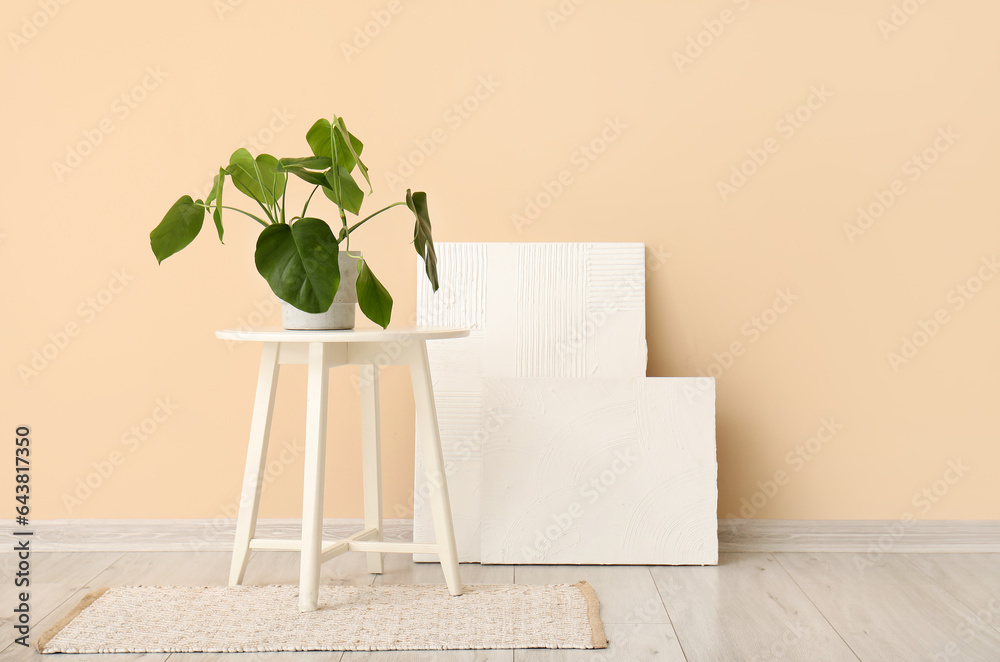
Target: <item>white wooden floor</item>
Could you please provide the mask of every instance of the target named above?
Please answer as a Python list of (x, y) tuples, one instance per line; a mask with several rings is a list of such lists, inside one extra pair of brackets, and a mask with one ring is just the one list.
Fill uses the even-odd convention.
[[(303, 653), (222, 655), (178, 654), (95, 656), (41, 656), (12, 643), (13, 554), (0, 554), (0, 590), (3, 621), (0, 659), (84, 662), (91, 659), (196, 662), (227, 657), (242, 662), (271, 660), (376, 661), (454, 661), (656, 660), (710, 662), (773, 660), (808, 661), (1000, 661), (1000, 554), (886, 554), (874, 564), (859, 554), (723, 554), (719, 567), (503, 566), (462, 565), (465, 583), (555, 583), (588, 580), (602, 602), (602, 616), (611, 644), (607, 651), (550, 651), (546, 650), (371, 653)], [(31, 605), (34, 635), (40, 633), (92, 587), (134, 584), (161, 585), (225, 585), (230, 555), (224, 552), (33, 553)], [(363, 571), (364, 555), (348, 554), (323, 565), (323, 583), (444, 583), (438, 565), (411, 563), (409, 556), (388, 555), (386, 573), (378, 578)], [(298, 583), (298, 554), (278, 552), (255, 552), (250, 561), (246, 583)]]

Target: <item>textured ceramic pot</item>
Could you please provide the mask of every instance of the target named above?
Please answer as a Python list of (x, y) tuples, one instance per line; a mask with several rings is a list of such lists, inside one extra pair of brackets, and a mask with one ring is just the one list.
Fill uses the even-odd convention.
[(322, 313), (308, 313), (296, 308), (287, 302), (282, 302), (282, 321), (285, 329), (298, 330), (341, 330), (354, 328), (357, 305), (357, 296), (356, 283), (358, 272), (358, 259), (362, 253), (349, 254), (342, 250), (339, 255), (340, 285), (329, 310)]

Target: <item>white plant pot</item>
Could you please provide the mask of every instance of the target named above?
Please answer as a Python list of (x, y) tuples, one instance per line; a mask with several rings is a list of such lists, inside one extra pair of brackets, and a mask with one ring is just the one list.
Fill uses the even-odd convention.
[(345, 250), (339, 253), (340, 284), (330, 308), (324, 313), (307, 313), (286, 302), (282, 302), (282, 321), (285, 329), (296, 330), (341, 330), (354, 329), (357, 305), (357, 295), (356, 284), (358, 273), (358, 259), (362, 253), (349, 254)]

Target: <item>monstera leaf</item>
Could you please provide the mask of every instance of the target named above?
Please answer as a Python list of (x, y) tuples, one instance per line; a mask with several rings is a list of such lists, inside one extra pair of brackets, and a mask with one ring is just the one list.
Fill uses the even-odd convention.
[(339, 246), (329, 226), (319, 218), (303, 218), (292, 224), (272, 224), (261, 232), (256, 245), (255, 260), (258, 272), (263, 276), (278, 297), (305, 312), (318, 313), (327, 311), (330, 307), (340, 283), (339, 256)]
[(357, 159), (363, 149), (363, 143), (349, 132), (351, 148), (347, 146), (340, 131), (335, 129), (329, 120), (321, 119), (316, 121), (308, 131), (306, 139), (315, 156), (333, 159), (334, 151), (331, 146), (335, 138), (337, 142), (337, 153), (339, 157), (339, 164), (349, 172), (353, 171), (357, 163)]
[(439, 285), (436, 264), (436, 257), (431, 234), (431, 224), (428, 210), (426, 193), (422, 192), (411, 193), (407, 188), (406, 199), (406, 205), (415, 215), (415, 222), (413, 244), (418, 255), (423, 258), (425, 265), (425, 272), (435, 292), (439, 289)]
[(214, 178), (213, 183), (213, 187), (206, 200), (206, 205), (210, 205), (214, 201), (216, 202), (213, 214), (213, 219), (216, 226), (220, 242), (223, 242), (223, 228), (221, 216), (223, 190), (225, 178), (228, 174), (225, 169), (220, 167), (219, 172)]
[(347, 169), (341, 166), (339, 170), (339, 182), (332, 168), (325, 173), (325, 182), (323, 192), (332, 201), (353, 214), (358, 215), (364, 199), (364, 192), (359, 188)]
[(186, 195), (178, 199), (168, 211), (159, 224), (150, 232), (150, 241), (153, 252), (159, 263), (168, 257), (181, 250), (193, 241), (202, 228), (206, 209), (201, 200), (194, 201), (190, 196)]
[(261, 154), (255, 160), (245, 148), (240, 148), (231, 156), (229, 169), (234, 184), (238, 190), (266, 205), (274, 205), (275, 201), (281, 198), (284, 192), (286, 176), (277, 159), (269, 154)]
[(311, 184), (318, 186), (327, 186), (326, 171), (330, 169), (332, 164), (332, 158), (313, 156), (311, 157), (285, 158), (279, 159), (279, 165), (283, 171), (291, 173)]
[(356, 283), (359, 307), (366, 317), (385, 329), (390, 321), (393, 301), (391, 296), (382, 284), (371, 271), (366, 261), (360, 260), (358, 275)]

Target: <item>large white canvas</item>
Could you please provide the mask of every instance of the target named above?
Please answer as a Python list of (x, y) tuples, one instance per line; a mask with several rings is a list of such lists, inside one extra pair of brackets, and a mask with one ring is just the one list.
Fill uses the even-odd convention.
[[(482, 470), (482, 446), (498, 423), (482, 402), (485, 379), (525, 377), (572, 378), (595, 376), (632, 378), (646, 375), (644, 244), (638, 243), (441, 243), (436, 244), (441, 289), (435, 294), (421, 274), (418, 278), (417, 324), (467, 326), (473, 330), (469, 338), (430, 342), (428, 346), (460, 560), (464, 562), (480, 562)], [(415, 477), (414, 536), (417, 542), (433, 541), (433, 531), (422, 465), (418, 455)], [(416, 560), (434, 560), (431, 556), (417, 555)]]
[(716, 564), (718, 560), (717, 523), (717, 477), (714, 380), (706, 384), (704, 378), (587, 379), (487, 379), (483, 405), (504, 421), (483, 446), (482, 563), (525, 564)]

